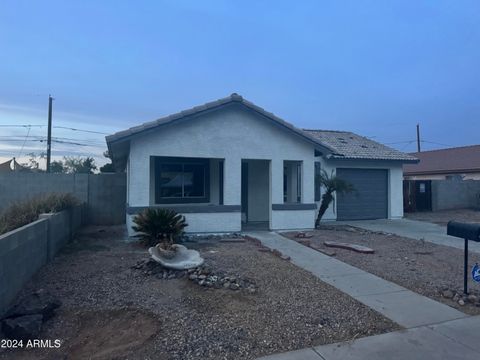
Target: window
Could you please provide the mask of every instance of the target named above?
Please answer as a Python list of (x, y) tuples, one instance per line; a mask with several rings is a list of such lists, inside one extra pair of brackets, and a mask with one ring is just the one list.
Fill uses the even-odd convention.
[(302, 199), (302, 161), (284, 161), (283, 189), (284, 193), (284, 203), (301, 203)]
[(321, 200), (321, 185), (320, 181), (321, 169), (321, 163), (319, 162), (315, 162), (315, 166), (314, 173), (315, 171), (314, 187), (315, 185), (314, 194), (315, 200), (316, 202)]
[(169, 158), (157, 157), (155, 160), (155, 203), (178, 203), (205, 202), (209, 202), (209, 163), (207, 159)]

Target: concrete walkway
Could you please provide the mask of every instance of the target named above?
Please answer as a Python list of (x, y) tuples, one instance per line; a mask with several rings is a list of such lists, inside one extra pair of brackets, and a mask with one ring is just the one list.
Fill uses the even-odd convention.
[[(395, 234), (404, 237), (415, 239), (420, 239), (437, 244), (458, 248), (463, 250), (464, 244), (464, 240), (446, 235), (446, 227), (437, 224), (406, 219), (386, 220), (388, 219), (380, 219), (378, 220), (341, 221), (331, 223), (331, 225), (348, 225), (361, 228), (372, 231), (378, 231)], [(480, 243), (469, 241), (469, 251), (473, 252), (480, 253)]]
[(321, 346), (287, 353), (272, 355), (261, 359), (278, 360), (358, 359), (479, 359), (480, 351), (480, 342), (478, 342), (478, 330), (480, 326), (480, 317), (471, 317), (448, 306), (435, 301), (316, 251), (273, 232), (253, 231), (245, 234), (260, 240), (262, 244), (272, 249), (276, 249), (285, 255), (290, 256), (292, 263), (310, 272), (319, 278), (408, 329), (401, 331), (364, 338), (351, 342)]
[(292, 263), (310, 272), (325, 282), (335, 287), (406, 328), (428, 325), (465, 317), (463, 313), (448, 306), (435, 301), (371, 274), (288, 239), (274, 232), (258, 231), (245, 233), (260, 240), (262, 244), (272, 249), (276, 249), (285, 255), (290, 256)]
[(427, 359), (446, 360), (480, 360), (480, 344), (478, 332), (480, 328), (480, 316), (462, 319), (450, 321), (435, 325), (425, 326), (358, 339), (354, 341), (326, 345), (262, 357), (261, 360), (371, 360), (423, 360)]

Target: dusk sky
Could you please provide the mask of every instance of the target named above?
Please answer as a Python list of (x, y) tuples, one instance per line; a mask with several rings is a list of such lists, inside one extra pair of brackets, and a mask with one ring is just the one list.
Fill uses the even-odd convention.
[[(103, 133), (111, 133), (237, 92), (249, 100), (299, 127), (308, 128), (349, 130), (405, 151), (415, 151), (415, 124), (420, 123), (424, 150), (479, 143), (480, 102), (480, 4), (478, 0), (464, 1), (211, 1), (2, 1), (0, 6), (0, 160), (44, 150), (46, 133), (48, 93), (54, 95), (54, 155), (95, 155), (101, 164), (101, 154), (106, 148)], [(45, 125), (41, 127), (13, 127), (4, 125)], [(64, 129), (57, 126), (97, 132), (93, 133)]]

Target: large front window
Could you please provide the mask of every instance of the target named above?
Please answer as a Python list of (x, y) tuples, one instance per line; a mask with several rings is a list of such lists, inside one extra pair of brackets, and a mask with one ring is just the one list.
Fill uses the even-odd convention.
[(209, 190), (208, 186), (209, 164), (208, 160), (204, 159), (178, 158), (163, 158), (159, 157), (155, 159), (155, 203), (176, 203), (205, 202), (209, 202)]

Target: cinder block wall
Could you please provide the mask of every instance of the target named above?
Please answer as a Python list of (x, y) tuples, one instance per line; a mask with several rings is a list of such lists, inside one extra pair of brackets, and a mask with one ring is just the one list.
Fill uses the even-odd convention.
[(432, 180), (432, 211), (465, 208), (480, 208), (480, 180), (466, 180), (462, 181), (452, 180)]
[(88, 174), (58, 174), (36, 173), (8, 173), (6, 174), (0, 174), (0, 212), (14, 202), (24, 200), (41, 194), (57, 192), (66, 192), (74, 194), (81, 202), (86, 204), (86, 216), (88, 224), (101, 225), (110, 225), (121, 224), (125, 222), (126, 192), (126, 177), (125, 173), (101, 174), (90, 175)]
[(40, 219), (34, 222), (0, 236), (0, 315), (7, 310), (10, 304), (28, 280), (44, 265), (51, 260), (66, 243), (72, 239), (75, 233), (82, 224), (82, 210), (80, 205), (76, 208), (53, 214), (44, 214), (40, 215)]

